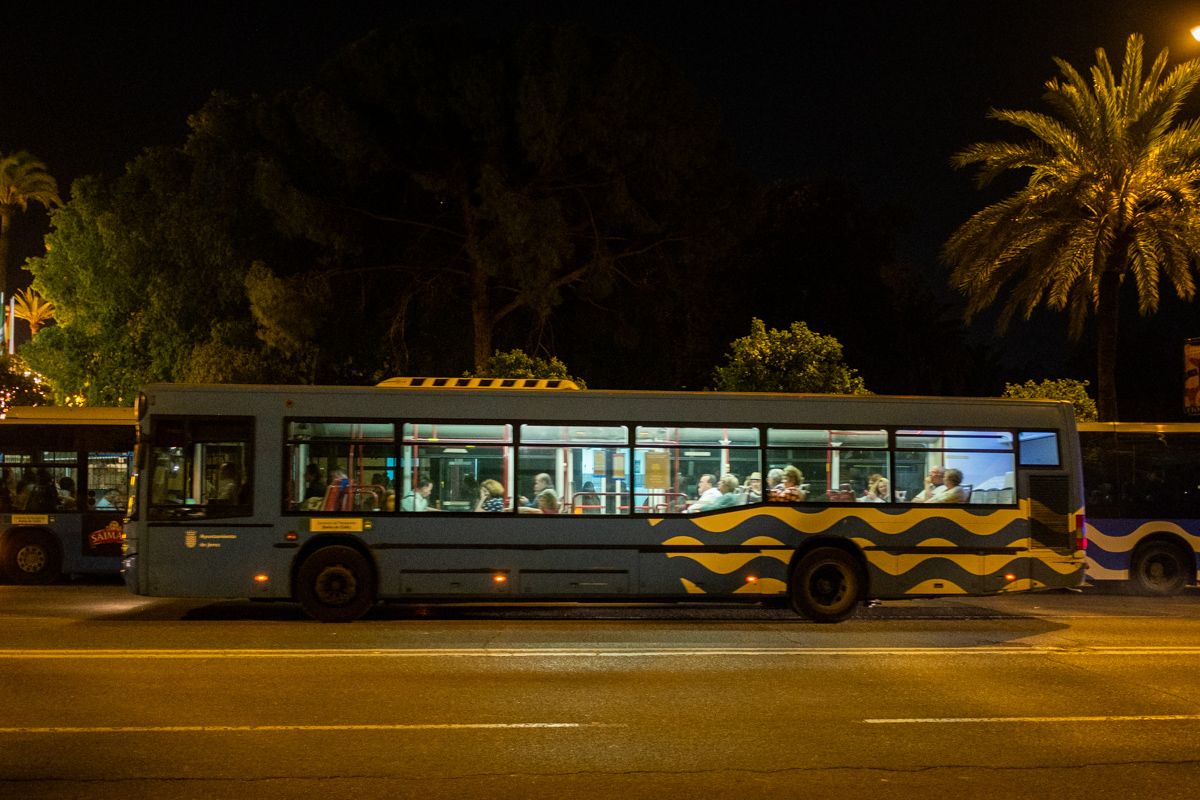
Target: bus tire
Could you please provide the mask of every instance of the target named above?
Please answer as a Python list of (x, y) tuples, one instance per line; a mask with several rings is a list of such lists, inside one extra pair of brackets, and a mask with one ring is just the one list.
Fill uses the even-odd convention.
[(865, 583), (860, 566), (855, 558), (844, 550), (834, 547), (819, 547), (804, 555), (794, 567), (789, 584), (791, 606), (795, 612), (814, 622), (823, 623), (839, 622), (852, 615), (862, 595)]
[(3, 571), (10, 581), (19, 584), (49, 584), (61, 578), (62, 557), (57, 543), (53, 537), (43, 531), (33, 530), (17, 530), (10, 533), (5, 539), (2, 553)]
[(313, 619), (323, 622), (350, 622), (363, 616), (377, 602), (374, 572), (367, 558), (355, 548), (337, 545), (323, 547), (310, 554), (301, 565), (297, 574), (295, 593), (302, 608)]
[(1194, 557), (1179, 547), (1165, 541), (1153, 541), (1141, 546), (1136, 550), (1132, 562), (1130, 579), (1136, 592), (1143, 595), (1166, 596), (1178, 594), (1193, 580), (1196, 573)]

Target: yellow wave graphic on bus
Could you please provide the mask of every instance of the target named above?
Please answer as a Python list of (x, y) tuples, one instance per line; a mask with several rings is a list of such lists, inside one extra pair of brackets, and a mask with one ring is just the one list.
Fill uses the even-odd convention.
[[(758, 536), (746, 540), (741, 545), (763, 547), (761, 552), (731, 553), (666, 552), (668, 558), (682, 557), (694, 561), (710, 571), (719, 574), (728, 574), (738, 570), (757, 558), (764, 557), (774, 558), (786, 564), (790, 559), (792, 550), (783, 547), (782, 543), (770, 537)], [(662, 543), (667, 546), (704, 546), (703, 542), (689, 536), (676, 536)], [(765, 549), (773, 546), (782, 549)]]
[[(818, 533), (826, 531), (843, 519), (855, 517), (883, 533), (894, 535), (903, 533), (926, 519), (935, 518), (951, 521), (967, 532), (980, 536), (989, 536), (1028, 516), (1028, 501), (1023, 501), (1020, 508), (995, 510), (983, 515), (971, 513), (963, 509), (927, 508), (914, 508), (897, 515), (862, 507), (828, 507), (816, 512), (808, 513), (789, 507), (774, 507), (766, 506), (707, 516), (691, 518), (691, 523), (709, 533), (728, 533), (752, 518), (763, 516), (773, 517), (800, 533)], [(654, 525), (662, 522), (662, 518), (649, 521)]]
[(1128, 534), (1121, 536), (1111, 536), (1096, 528), (1092, 522), (1088, 521), (1086, 527), (1087, 539), (1109, 553), (1121, 553), (1130, 551), (1146, 535), (1150, 533), (1163, 532), (1173, 533), (1190, 542), (1194, 548), (1200, 549), (1200, 537), (1187, 531), (1175, 523), (1163, 520), (1152, 520), (1144, 523)]

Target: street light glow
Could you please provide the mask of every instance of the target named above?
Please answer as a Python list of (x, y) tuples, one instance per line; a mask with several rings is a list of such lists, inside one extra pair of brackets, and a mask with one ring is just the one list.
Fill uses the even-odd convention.
[(1200, 25), (1191, 28), (1191, 33), (1192, 37), (1198, 41), (1200, 41)]

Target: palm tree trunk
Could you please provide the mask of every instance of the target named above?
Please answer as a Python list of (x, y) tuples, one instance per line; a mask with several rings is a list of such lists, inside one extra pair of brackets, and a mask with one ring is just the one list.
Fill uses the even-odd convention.
[(7, 302), (7, 277), (11, 222), (12, 216), (11, 210), (8, 206), (0, 205), (0, 294)]
[(1120, 305), (1120, 274), (1116, 270), (1106, 269), (1101, 275), (1097, 308), (1097, 371), (1098, 413), (1100, 421), (1118, 421), (1116, 382), (1117, 345)]

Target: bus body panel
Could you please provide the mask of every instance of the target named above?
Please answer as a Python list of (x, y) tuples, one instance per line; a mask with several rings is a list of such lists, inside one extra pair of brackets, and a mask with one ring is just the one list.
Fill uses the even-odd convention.
[(5, 543), (26, 533), (54, 543), (60, 574), (116, 574), (121, 566), (125, 502), (119, 499), (110, 510), (96, 503), (97, 494), (124, 492), (127, 487), (136, 430), (133, 408), (14, 406), (0, 422), (0, 465), (15, 478), (18, 473), (50, 472), (54, 489), (59, 490), (62, 477), (72, 478), (78, 495), (67, 496), (58, 491), (53, 510), (18, 507), (17, 494), (6, 491), (0, 514), (0, 555), (5, 551)]
[(654, 424), (797, 426), (924, 426), (1035, 429), (1055, 432), (1061, 440), (1063, 468), (1042, 471), (1067, 482), (1070, 506), (1057, 510), (1065, 527), (1082, 510), (1072, 416), (1067, 404), (933, 398), (879, 398), (619, 392), (469, 392), (330, 387), (241, 387), (147, 386), (142, 436), (149, 440), (157, 420), (218, 419), (240, 415), (253, 420), (254, 475), (251, 517), (198, 523), (149, 521), (147, 498), (139, 493), (138, 517), (129, 527), (126, 581), (133, 592), (159, 596), (292, 598), (294, 574), (314, 541), (349, 544), (367, 554), (377, 574), (379, 599), (433, 599), (650, 598), (748, 600), (787, 596), (794, 558), (815, 543), (837, 543), (862, 559), (870, 597), (882, 599), (949, 594), (982, 594), (1079, 585), (1083, 558), (1071, 541), (1059, 547), (1041, 546), (1030, 533), (1031, 507), (1023, 468), (1020, 486), (1010, 485), (1020, 501), (961, 507), (850, 503), (757, 504), (692, 515), (615, 514), (610, 516), (443, 513), (307, 513), (282, 507), (295, 482), (282, 463), (288, 419), (419, 420), (511, 420), (515, 428), (526, 422)]
[(1092, 581), (1130, 581), (1136, 555), (1151, 541), (1170, 543), (1181, 555), (1186, 553), (1186, 583), (1195, 583), (1200, 576), (1200, 423), (1169, 423), (1095, 422), (1079, 424), (1088, 507), (1087, 526), (1086, 575)]

